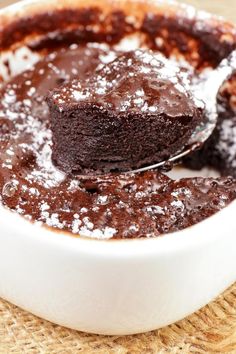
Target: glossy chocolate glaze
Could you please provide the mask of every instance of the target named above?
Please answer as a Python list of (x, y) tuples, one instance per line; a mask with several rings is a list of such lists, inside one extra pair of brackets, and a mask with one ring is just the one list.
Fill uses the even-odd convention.
[[(22, 39), (33, 33), (44, 34), (58, 30), (58, 23), (61, 23), (60, 33), (51, 34), (38, 41), (32, 38), (30, 47), (36, 50), (51, 47), (50, 53), (31, 69), (17, 76), (1, 88), (0, 121), (0, 178), (1, 202), (8, 208), (35, 222), (41, 222), (49, 226), (79, 235), (101, 239), (145, 237), (153, 237), (190, 226), (217, 212), (236, 198), (236, 181), (231, 178), (207, 179), (201, 178), (185, 179), (174, 181), (157, 172), (134, 175), (107, 175), (102, 178), (89, 179), (85, 180), (64, 174), (53, 165), (51, 159), (52, 136), (49, 123), (49, 113), (45, 100), (48, 90), (60, 85), (66, 80), (78, 76), (85, 77), (93, 72), (110, 53), (107, 49), (96, 44), (65, 47), (65, 42), (69, 43), (93, 41), (97, 42), (116, 43), (127, 33), (133, 33), (134, 26), (127, 22), (123, 13), (115, 11), (96, 32), (92, 25), (97, 25), (99, 14), (98, 10), (85, 9), (80, 11), (65, 10), (53, 13), (39, 15), (13, 23), (0, 32), (0, 49), (6, 48), (17, 40)], [(169, 57), (171, 48), (184, 55), (197, 69), (210, 65), (214, 66), (234, 48), (236, 41), (220, 39), (225, 38), (225, 29), (220, 28), (214, 33), (206, 26), (199, 27), (199, 21), (165, 17), (157, 15), (147, 14), (140, 28), (146, 36), (145, 40), (152, 49), (159, 49)], [(164, 42), (155, 39), (163, 34), (167, 36)], [(228, 109), (223, 115), (228, 117)], [(82, 27), (74, 28), (79, 23)], [(67, 29), (69, 23), (72, 27)]]

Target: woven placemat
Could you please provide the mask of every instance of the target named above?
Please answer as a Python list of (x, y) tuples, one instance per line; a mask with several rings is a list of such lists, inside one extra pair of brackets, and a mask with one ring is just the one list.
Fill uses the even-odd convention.
[(30, 354), (71, 354), (83, 353), (108, 354), (134, 354), (138, 353), (179, 354), (188, 354), (192, 353), (196, 354), (207, 353), (231, 354), (236, 353), (236, 283), (213, 302), (189, 317), (170, 326), (154, 331), (143, 334), (128, 336), (105, 336), (93, 335), (75, 331), (59, 326), (38, 318), (5, 301), (0, 301), (0, 354), (16, 353), (19, 354), (25, 353)]
[[(75, 354), (79, 353), (112, 354), (119, 354), (154, 353), (162, 354), (166, 353), (171, 354), (188, 354), (192, 353), (199, 354), (203, 353), (236, 354), (236, 283), (216, 300), (199, 311), (183, 320), (177, 323), (159, 330), (139, 335), (129, 336), (124, 337), (118, 336), (113, 337), (92, 335), (79, 332), (55, 325), (47, 321), (38, 318), (5, 301), (0, 300), (0, 354), (8, 354), (12, 353), (21, 354), (36, 354), (40, 353), (47, 354)], [(236, 22), (236, 0), (184, 0), (187, 2), (210, 11), (223, 15), (231, 20)], [(0, 0), (0, 7), (9, 3), (14, 2), (14, 0)]]

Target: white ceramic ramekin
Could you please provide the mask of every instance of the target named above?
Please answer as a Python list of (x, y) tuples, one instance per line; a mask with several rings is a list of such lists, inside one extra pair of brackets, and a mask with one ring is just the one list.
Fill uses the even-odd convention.
[[(71, 237), (30, 223), (18, 215), (0, 207), (0, 296), (21, 307), (41, 317), (61, 325), (84, 331), (102, 334), (130, 334), (149, 331), (176, 321), (195, 311), (210, 301), (236, 280), (236, 223), (234, 219), (236, 214), (236, 200), (219, 213), (194, 226), (179, 232), (154, 239), (110, 241), (101, 241)], [(5, 11), (11, 12), (23, 11), (25, 2), (29, 7), (32, 1), (26, 1)]]

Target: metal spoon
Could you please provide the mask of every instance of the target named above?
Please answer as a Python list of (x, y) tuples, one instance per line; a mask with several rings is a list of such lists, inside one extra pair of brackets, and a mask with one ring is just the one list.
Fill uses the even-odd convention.
[(191, 137), (188, 143), (182, 150), (177, 152), (176, 155), (171, 157), (167, 160), (159, 162), (155, 164), (143, 167), (135, 170), (128, 171), (134, 173), (141, 172), (160, 167), (168, 163), (172, 163), (178, 160), (194, 151), (198, 148), (209, 138), (213, 131), (216, 126), (218, 114), (217, 113), (217, 98), (218, 92), (223, 83), (236, 71), (236, 50), (234, 50), (229, 56), (221, 61), (217, 68), (211, 71), (207, 79), (200, 81), (194, 86), (192, 90), (195, 97), (202, 100), (205, 104), (205, 108), (203, 120), (201, 122), (196, 128)]

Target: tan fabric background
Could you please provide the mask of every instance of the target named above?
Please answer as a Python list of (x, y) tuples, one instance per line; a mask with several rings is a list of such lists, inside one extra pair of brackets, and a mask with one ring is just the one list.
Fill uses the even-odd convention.
[[(113, 337), (91, 335), (71, 330), (58, 326), (36, 317), (12, 305), (5, 301), (0, 300), (0, 354), (6, 354), (11, 353), (20, 354), (24, 353), (29, 354), (75, 354), (79, 353), (104, 354), (134, 354), (138, 353), (169, 354), (191, 354), (189, 353), (200, 354), (207, 353), (212, 354), (216, 353), (221, 354), (236, 354), (236, 283), (215, 301), (201, 310), (185, 319), (177, 323), (159, 330), (140, 335), (121, 337), (117, 336)], [(224, 16), (231, 20), (236, 22), (236, 0), (185, 0), (186, 3), (194, 4), (198, 7)], [(15, 2), (11, 0), (0, 0), (0, 7)]]
[(207, 354), (236, 354), (236, 285), (227, 291), (214, 302), (195, 314), (177, 323), (159, 330), (144, 334), (129, 336), (112, 336), (114, 337), (91, 335), (74, 331), (55, 325), (40, 319), (17, 308), (4, 301), (0, 302), (0, 354), (6, 354), (10, 353), (19, 354), (95, 354)]

